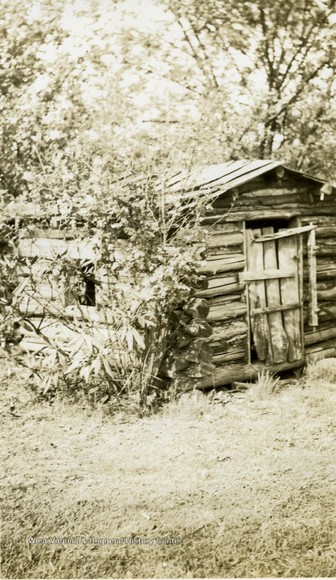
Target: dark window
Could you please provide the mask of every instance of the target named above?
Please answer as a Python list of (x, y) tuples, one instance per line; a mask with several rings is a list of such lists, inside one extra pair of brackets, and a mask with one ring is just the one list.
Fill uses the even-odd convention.
[(81, 291), (79, 297), (79, 303), (82, 305), (91, 306), (95, 306), (96, 302), (96, 294), (94, 272), (94, 265), (95, 264), (91, 263), (81, 267), (82, 282), (81, 287)]

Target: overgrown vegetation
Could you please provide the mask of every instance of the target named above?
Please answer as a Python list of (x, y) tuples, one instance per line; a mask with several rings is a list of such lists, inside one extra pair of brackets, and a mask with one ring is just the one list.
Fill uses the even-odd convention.
[[(0, 262), (3, 300), (3, 341), (10, 323), (21, 326), (26, 338), (37, 337), (42, 344), (33, 367), (41, 394), (54, 394), (58, 388), (67, 392), (89, 384), (89, 392), (96, 393), (97, 400), (120, 399), (121, 395), (137, 394), (140, 409), (152, 404), (154, 399), (161, 397), (162, 381), (159, 377), (159, 370), (168, 347), (170, 323), (173, 311), (187, 303), (192, 290), (200, 282), (196, 273), (205, 232), (199, 227), (200, 206), (203, 202), (199, 201), (186, 209), (178, 199), (169, 205), (165, 201), (165, 184), (151, 176), (115, 181), (107, 163), (101, 170), (101, 183), (95, 174), (95, 189), (82, 175), (83, 183), (82, 193), (91, 198), (91, 203), (76, 209), (69, 207), (67, 212), (53, 216), (50, 204), (38, 207), (44, 217), (41, 227), (47, 227), (51, 219), (61, 232), (72, 226), (75, 231), (75, 244), (82, 240), (97, 244), (94, 265), (90, 258), (70, 257), (67, 248), (58, 250), (48, 259), (18, 257), (18, 241), (12, 233), (20, 236), (25, 228), (32, 237), (39, 222), (20, 219), (20, 228), (9, 230), (12, 236)], [(86, 297), (88, 278), (94, 284), (96, 296)], [(15, 289), (15, 279), (19, 274), (23, 280)], [(52, 293), (46, 296), (45, 286), (49, 282)], [(94, 309), (90, 308), (90, 300), (98, 301)], [(22, 242), (30, 244), (29, 236)]]

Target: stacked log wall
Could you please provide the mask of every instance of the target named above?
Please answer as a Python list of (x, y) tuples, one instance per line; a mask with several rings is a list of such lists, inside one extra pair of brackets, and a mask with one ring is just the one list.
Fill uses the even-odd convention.
[[(317, 215), (320, 208), (321, 203), (319, 203), (310, 216), (302, 217), (302, 224), (307, 224), (312, 223), (316, 224), (316, 265), (318, 317), (318, 327), (312, 327), (308, 325), (308, 299), (306, 291), (304, 295), (305, 318), (304, 325), (305, 350), (308, 360), (313, 360), (322, 356), (336, 356), (336, 212), (334, 215), (324, 216)], [(308, 287), (308, 276), (307, 265), (304, 253), (304, 288)]]
[(208, 341), (213, 353), (212, 361), (217, 367), (230, 362), (241, 363), (248, 361), (248, 338), (247, 307), (245, 295), (245, 286), (239, 282), (239, 274), (245, 269), (244, 240), (244, 224), (240, 222), (229, 222), (206, 225), (206, 230), (208, 234), (207, 245), (207, 256), (200, 274), (207, 276), (207, 288), (196, 292), (196, 296), (207, 300), (209, 305), (209, 313), (207, 319), (213, 331)]

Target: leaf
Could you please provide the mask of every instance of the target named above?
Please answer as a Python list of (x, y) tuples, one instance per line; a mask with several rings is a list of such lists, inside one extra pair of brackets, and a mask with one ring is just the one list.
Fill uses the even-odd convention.
[(50, 375), (45, 377), (42, 381), (40, 387), (42, 391), (43, 395), (45, 395), (48, 391), (51, 385), (52, 381), (52, 376), (50, 373)]
[(83, 367), (82, 367), (79, 373), (82, 378), (87, 382), (89, 381), (90, 373), (90, 368), (89, 366), (85, 366)]
[(52, 376), (54, 387), (57, 388), (59, 383), (59, 374), (58, 372), (52, 375)]
[(85, 340), (85, 337), (81, 336), (75, 342), (72, 349), (69, 353), (69, 357), (71, 358), (80, 351), (82, 347)]
[(66, 375), (67, 375), (76, 370), (77, 370), (82, 367), (82, 360), (75, 359), (72, 364), (68, 367), (64, 373)]
[(115, 378), (115, 374), (114, 374), (112, 369), (108, 361), (104, 356), (102, 359), (103, 365), (107, 374), (112, 378), (114, 379)]
[(95, 376), (99, 376), (98, 375), (101, 370), (101, 357), (99, 356), (97, 356), (95, 360), (93, 362), (91, 366), (91, 370), (94, 371), (95, 375)]
[(90, 336), (86, 335), (84, 338), (84, 343), (85, 341), (88, 351), (87, 357), (88, 355), (89, 359), (92, 355), (93, 349), (92, 338)]
[(141, 336), (137, 330), (138, 329), (132, 328), (133, 336), (137, 344), (141, 349), (145, 349), (145, 343), (142, 336)]
[(133, 348), (133, 328), (132, 330), (131, 328), (127, 330), (126, 337), (128, 348), (129, 351), (131, 352)]

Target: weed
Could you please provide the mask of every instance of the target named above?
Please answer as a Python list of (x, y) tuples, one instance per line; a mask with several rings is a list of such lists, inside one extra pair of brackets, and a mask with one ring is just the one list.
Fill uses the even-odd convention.
[(279, 392), (280, 386), (280, 378), (273, 375), (269, 370), (263, 371), (258, 374), (258, 378), (256, 383), (252, 384), (248, 391), (249, 397), (253, 400), (261, 400), (269, 397)]
[(332, 383), (336, 381), (336, 358), (327, 358), (316, 361), (309, 362), (305, 370), (304, 376), (305, 382), (305, 386), (316, 386), (317, 383), (323, 381)]

